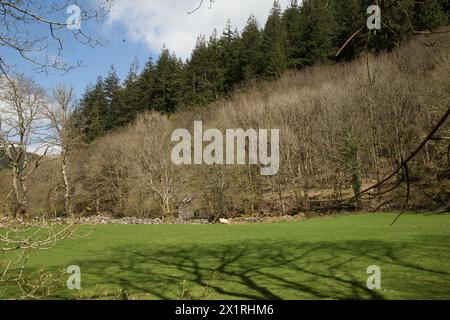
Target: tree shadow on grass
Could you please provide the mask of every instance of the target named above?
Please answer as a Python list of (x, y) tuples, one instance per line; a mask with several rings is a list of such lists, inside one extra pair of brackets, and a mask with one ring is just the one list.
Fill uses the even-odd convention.
[[(369, 265), (375, 265), (395, 271), (405, 279), (395, 280), (408, 282), (408, 275), (425, 275), (437, 284), (444, 283), (441, 294), (450, 294), (445, 286), (450, 280), (448, 265), (438, 269), (427, 268), (426, 264), (414, 260), (414, 243), (398, 243), (375, 241), (313, 242), (255, 242), (249, 241), (217, 246), (199, 245), (185, 245), (157, 248), (150, 246), (123, 246), (104, 253), (98, 259), (80, 262), (86, 276), (102, 280), (104, 285), (123, 289), (130, 293), (144, 294), (157, 299), (175, 299), (180, 295), (182, 282), (187, 283), (191, 298), (196, 299), (339, 299), (385, 299), (384, 292), (377, 290), (368, 290), (366, 283), (367, 277), (366, 270)], [(426, 282), (423, 289), (425, 293), (430, 283)], [(448, 236), (438, 241), (450, 242)]]

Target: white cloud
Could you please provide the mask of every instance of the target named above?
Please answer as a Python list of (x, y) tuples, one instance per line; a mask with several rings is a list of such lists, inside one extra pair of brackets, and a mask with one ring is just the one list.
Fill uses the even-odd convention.
[[(209, 36), (215, 27), (220, 33), (226, 24), (227, 20), (231, 19), (233, 27), (243, 28), (250, 14), (254, 14), (258, 18), (259, 24), (263, 25), (273, 4), (273, 0), (216, 0), (209, 10), (209, 1), (205, 0), (202, 8), (191, 15), (186, 13), (197, 7), (201, 0), (115, 0), (112, 10), (108, 18), (107, 26), (112, 27), (117, 24), (124, 26), (128, 32), (129, 40), (143, 42), (153, 52), (159, 52), (164, 43), (172, 51), (184, 58), (188, 57), (194, 46), (198, 35), (203, 34)], [(284, 8), (290, 0), (282, 0), (281, 4)]]

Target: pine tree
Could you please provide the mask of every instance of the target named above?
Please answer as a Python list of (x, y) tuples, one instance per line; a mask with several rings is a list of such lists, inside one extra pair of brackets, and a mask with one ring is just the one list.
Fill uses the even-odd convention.
[(300, 69), (302, 65), (302, 47), (301, 49), (302, 41), (301, 22), (300, 7), (297, 0), (292, 0), (290, 6), (284, 11), (283, 16), (283, 22), (285, 26), (286, 30), (286, 51), (288, 68), (293, 69)]
[(212, 33), (209, 39), (208, 44), (207, 53), (210, 64), (209, 72), (211, 77), (210, 79), (212, 87), (214, 88), (213, 93), (214, 97), (212, 98), (216, 100), (223, 97), (225, 93), (225, 68), (223, 64), (222, 57), (223, 56), (222, 51), (221, 45), (216, 28)]
[(185, 67), (186, 81), (186, 91), (184, 99), (184, 103), (187, 105), (204, 105), (214, 100), (216, 95), (215, 93), (216, 89), (213, 79), (214, 75), (213, 76), (214, 63), (209, 55), (208, 43), (205, 37), (202, 36), (198, 38), (196, 46), (191, 55), (191, 57), (187, 62)]
[[(404, 40), (409, 38), (413, 32), (413, 27), (411, 19), (414, 17), (414, 4), (415, 0), (405, 0), (401, 1), (395, 0), (385, 0), (379, 3), (381, 9), (382, 17), (381, 15), (382, 25), (381, 30), (377, 30), (375, 34), (372, 30), (369, 43), (369, 48), (379, 52), (386, 49), (390, 50), (398, 46), (399, 43)], [(366, 5), (372, 4), (370, 0), (366, 0)]]
[(240, 64), (241, 61), (239, 57), (240, 48), (239, 33), (237, 30), (233, 30), (229, 19), (220, 39), (219, 44), (220, 44), (221, 60), (223, 65), (224, 73), (224, 92), (229, 93), (234, 86), (238, 83), (243, 80), (242, 66)]
[(336, 40), (337, 25), (333, 9), (326, 0), (304, 0), (300, 11), (302, 36), (301, 39), (301, 46), (302, 52), (301, 57), (301, 64), (304, 66), (310, 66), (316, 63), (322, 63), (328, 61), (334, 56), (337, 51)]
[(94, 86), (88, 86), (81, 99), (76, 116), (76, 126), (83, 134), (86, 141), (90, 142), (99, 136), (105, 133), (107, 129), (107, 118), (110, 110), (109, 109), (108, 101), (105, 94), (105, 87), (104, 82), (101, 76), (99, 76)]
[(432, 30), (444, 25), (446, 25), (448, 21), (448, 17), (445, 11), (445, 3), (441, 0), (429, 0), (421, 2), (415, 2), (415, 13), (414, 17), (415, 27), (418, 30)]
[(450, 0), (441, 0), (442, 4), (443, 10), (447, 17), (447, 21), (446, 24), (450, 24)]
[(254, 15), (250, 16), (244, 29), (241, 36), (241, 44), (240, 46), (241, 50), (239, 54), (241, 61), (243, 76), (242, 74), (243, 79), (247, 81), (258, 78), (262, 73), (262, 56), (261, 52), (262, 40), (262, 34), (259, 27), (256, 17)]
[(163, 48), (155, 68), (154, 96), (152, 108), (160, 112), (167, 113), (173, 112), (182, 100), (183, 84), (183, 64), (174, 54), (170, 54), (169, 49)]
[(339, 48), (343, 46), (349, 38), (355, 34), (359, 30), (361, 30), (345, 47), (343, 51), (339, 55), (338, 59), (344, 60), (348, 60), (352, 59), (362, 52), (365, 49), (367, 41), (367, 33), (366, 22), (367, 18), (366, 14), (367, 6), (365, 6), (364, 1), (358, 0), (334, 0), (332, 4), (331, 4), (336, 13), (337, 30), (336, 31), (336, 44)]
[(139, 75), (140, 77), (139, 71), (140, 67), (140, 63), (137, 57), (136, 56), (130, 66), (127, 76), (126, 80), (124, 81), (124, 85), (126, 86), (136, 82), (139, 80)]
[(262, 44), (262, 50), (264, 65), (264, 71), (263, 73), (266, 78), (275, 78), (281, 75), (287, 69), (286, 46), (286, 34), (284, 25), (281, 18), (281, 9), (279, 1), (275, 1), (272, 8), (264, 29)]
[(153, 102), (155, 94), (155, 65), (152, 58), (149, 58), (139, 78), (137, 85), (140, 91), (139, 111), (147, 111), (153, 109)]
[(128, 123), (133, 120), (141, 108), (140, 104), (143, 96), (140, 86), (139, 62), (136, 57), (131, 64), (130, 69), (121, 89), (120, 94), (121, 112), (116, 115), (116, 120), (117, 126), (122, 126)]
[(121, 100), (120, 90), (121, 88), (120, 83), (120, 79), (117, 74), (115, 67), (111, 66), (110, 70), (107, 76), (104, 81), (104, 86), (105, 96), (108, 104), (108, 108), (109, 112), (106, 114), (104, 114), (105, 130), (108, 131), (118, 126), (119, 121), (124, 111), (122, 108), (123, 104)]

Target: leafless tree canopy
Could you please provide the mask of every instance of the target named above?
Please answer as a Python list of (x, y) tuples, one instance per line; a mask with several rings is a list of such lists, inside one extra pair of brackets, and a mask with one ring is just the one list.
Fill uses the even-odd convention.
[(50, 1), (28, 0), (0, 0), (0, 71), (4, 74), (8, 74), (12, 66), (10, 62), (6, 60), (3, 53), (11, 50), (30, 63), (38, 70), (47, 71), (51, 68), (67, 72), (83, 62), (79, 61), (74, 65), (67, 63), (63, 57), (64, 44), (70, 37), (83, 44), (94, 46), (101, 44), (100, 41), (83, 32), (83, 29), (69, 29), (67, 20), (69, 16), (66, 11), (70, 5), (77, 5), (81, 10), (81, 20), (86, 22), (90, 20), (100, 20), (108, 13), (111, 0), (100, 0), (98, 7), (91, 8), (76, 1)]
[(22, 214), (26, 212), (28, 207), (27, 188), (26, 182), (39, 166), (47, 153), (48, 147), (41, 150), (40, 138), (44, 129), (41, 124), (43, 117), (44, 104), (46, 103), (44, 91), (32, 80), (23, 76), (19, 76), (12, 81), (4, 81), (5, 84), (0, 93), (0, 114), (1, 118), (0, 123), (0, 148), (6, 156), (12, 171), (12, 180), (11, 184), (14, 194), (16, 202), (14, 211)]
[(44, 110), (44, 118), (47, 123), (45, 143), (50, 148), (59, 155), (61, 165), (60, 170), (64, 186), (65, 212), (68, 214), (72, 214), (71, 197), (72, 188), (68, 171), (68, 159), (72, 152), (82, 143), (82, 139), (75, 128), (73, 115), (76, 101), (75, 94), (73, 87), (69, 87), (64, 85), (59, 85), (52, 90), (52, 94), (54, 103), (46, 103)]

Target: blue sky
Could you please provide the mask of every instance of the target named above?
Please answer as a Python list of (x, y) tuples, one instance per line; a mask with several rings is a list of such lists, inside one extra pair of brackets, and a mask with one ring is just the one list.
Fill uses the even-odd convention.
[[(241, 30), (250, 14), (254, 14), (263, 26), (274, 0), (217, 0), (210, 9), (207, 5), (191, 15), (186, 13), (198, 5), (199, 0), (114, 0), (114, 4), (111, 12), (101, 24), (91, 22), (82, 24), (82, 31), (104, 41), (105, 45), (92, 48), (67, 38), (63, 54), (66, 61), (73, 64), (81, 59), (86, 67), (81, 67), (66, 74), (56, 71), (51, 71), (47, 74), (31, 71), (32, 65), (26, 62), (11, 51), (4, 51), (0, 53), (9, 63), (17, 66), (15, 71), (31, 75), (45, 88), (49, 88), (59, 83), (69, 84), (75, 87), (78, 98), (82, 93), (87, 85), (94, 82), (98, 75), (105, 75), (113, 64), (122, 80), (128, 72), (131, 63), (136, 56), (143, 66), (149, 57), (156, 59), (164, 44), (182, 58), (188, 57), (195, 43), (197, 36), (201, 34), (209, 35), (215, 27), (220, 33), (229, 18), (233, 25)], [(65, 20), (69, 15), (64, 16), (62, 11), (58, 20)], [(286, 6), (289, 0), (281, 0), (282, 6)], [(93, 3), (98, 0), (84, 0)], [(68, 36), (71, 31), (67, 30)]]
[(47, 89), (59, 83), (63, 83), (71, 85), (75, 88), (78, 96), (80, 96), (88, 84), (96, 81), (97, 75), (106, 74), (113, 64), (121, 77), (123, 77), (127, 74), (131, 63), (137, 56), (142, 66), (149, 57), (156, 57), (158, 50), (151, 51), (144, 42), (136, 41), (129, 41), (127, 35), (127, 31), (125, 27), (118, 24), (111, 29), (106, 30), (103, 25), (99, 25), (91, 23), (86, 23), (82, 25), (83, 31), (94, 37), (103, 41), (105, 45), (92, 48), (69, 38), (65, 41), (63, 55), (65, 61), (72, 65), (76, 65), (78, 61), (82, 61), (84, 66), (74, 69), (67, 73), (65, 73), (55, 70), (49, 70), (48, 74), (35, 70), (35, 66), (21, 58), (15, 51), (6, 51), (2, 52), (2, 56), (11, 64), (15, 66), (14, 71), (32, 76), (42, 86)]

